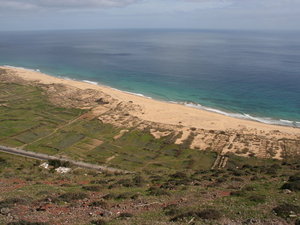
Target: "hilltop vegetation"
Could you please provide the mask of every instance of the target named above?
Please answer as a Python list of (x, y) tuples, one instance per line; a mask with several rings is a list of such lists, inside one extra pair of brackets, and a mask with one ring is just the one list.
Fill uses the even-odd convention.
[[(41, 88), (10, 83), (0, 83), (0, 145), (23, 148), (29, 150), (83, 161), (132, 171), (133, 174), (115, 174), (81, 169), (73, 167), (69, 174), (61, 174), (39, 167), (42, 162), (6, 154), (0, 152), (0, 224), (150, 224), (295, 224), (299, 224), (300, 212), (299, 200), (300, 162), (297, 158), (281, 161), (269, 159), (244, 158), (228, 154), (228, 161), (225, 168), (211, 169), (217, 157), (217, 153), (190, 149), (188, 143), (174, 144), (171, 135), (156, 140), (149, 131), (132, 128), (125, 132), (123, 128), (103, 123), (90, 115), (89, 110), (59, 107), (50, 103)], [(58, 162), (50, 162), (55, 166)]]

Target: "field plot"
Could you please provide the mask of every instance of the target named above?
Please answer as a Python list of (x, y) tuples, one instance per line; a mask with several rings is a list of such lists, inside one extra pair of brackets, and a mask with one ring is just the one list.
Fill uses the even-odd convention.
[(14, 146), (21, 146), (32, 142), (53, 132), (53, 130), (84, 113), (84, 111), (79, 109), (65, 109), (54, 106), (47, 101), (47, 97), (43, 94), (41, 90), (35, 87), (18, 85), (18, 84), (0, 84), (0, 100), (5, 103), (0, 104), (0, 140), (2, 144), (10, 144)]
[(83, 116), (88, 111), (79, 109), (61, 108), (53, 105), (47, 100), (47, 96), (39, 88), (31, 86), (25, 86), (14, 84), (0, 84), (1, 92), (0, 97), (1, 101), (0, 110), (0, 144), (12, 147), (21, 147), (29, 150), (48, 154), (68, 157), (74, 159), (99, 164), (107, 164), (114, 167), (128, 170), (147, 171), (172, 171), (176, 169), (196, 169), (209, 168), (216, 157), (216, 153), (202, 152), (188, 149), (182, 145), (170, 144), (169, 136), (159, 139), (155, 139), (149, 132), (132, 129), (125, 132), (120, 128), (115, 127), (109, 124), (103, 124), (98, 120)]

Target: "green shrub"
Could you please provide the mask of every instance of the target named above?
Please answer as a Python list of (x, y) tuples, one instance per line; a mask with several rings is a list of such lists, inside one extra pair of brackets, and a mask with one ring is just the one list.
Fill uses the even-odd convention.
[(243, 176), (243, 172), (239, 170), (231, 170), (232, 175), (237, 176)]
[(256, 181), (261, 179), (256, 175), (253, 176), (249, 179), (252, 181)]
[(255, 191), (255, 187), (251, 186), (247, 186), (242, 189), (244, 191)]
[(175, 182), (171, 182), (169, 181), (167, 182), (166, 182), (159, 187), (162, 189), (174, 190), (176, 186)]
[(277, 170), (282, 169), (281, 165), (277, 164), (274, 164), (269, 167), (273, 168)]
[(107, 200), (112, 199), (117, 199), (115, 200), (124, 199), (137, 199), (139, 195), (140, 194), (133, 194), (129, 192), (123, 192), (125, 193), (117, 194), (111, 193), (104, 196), (103, 195), (103, 199)]
[(171, 219), (170, 221), (174, 222), (183, 221), (188, 221), (192, 218), (197, 218), (197, 212), (192, 211), (188, 211), (190, 212), (183, 213), (176, 216)]
[(117, 195), (116, 199), (128, 199), (132, 197), (133, 195), (133, 194), (129, 192), (126, 192), (122, 193), (118, 195)]
[(271, 168), (267, 168), (265, 171), (266, 174), (269, 175), (276, 175), (277, 173), (277, 168), (275, 167), (269, 167)]
[(300, 181), (300, 174), (297, 174), (290, 176), (289, 179), (290, 182)]
[(101, 219), (97, 219), (99, 220), (95, 220), (91, 221), (91, 224), (98, 225), (106, 225), (107, 223), (107, 222)]
[(101, 186), (85, 186), (81, 188), (88, 191), (99, 192), (101, 190)]
[(245, 194), (247, 193), (243, 190), (239, 190), (237, 191), (233, 191), (229, 194), (232, 196), (238, 196), (239, 197), (247, 195)]
[(300, 207), (292, 204), (284, 204), (280, 205), (273, 209), (273, 210), (276, 214), (278, 216), (284, 218), (289, 218), (289, 216), (293, 213), (297, 214), (300, 213)]
[(137, 199), (140, 197), (140, 193), (139, 193), (132, 195), (131, 198), (132, 199), (136, 200)]
[(66, 193), (59, 196), (59, 200), (60, 199), (67, 202), (77, 200), (81, 200), (88, 197), (89, 196), (85, 193), (79, 192), (69, 192), (71, 193)]
[(290, 175), (288, 182), (284, 184), (281, 188), (284, 189), (289, 189), (293, 191), (299, 191), (300, 189), (300, 174), (296, 174), (291, 176)]
[(170, 195), (168, 192), (164, 190), (157, 187), (151, 187), (148, 189), (148, 193), (151, 195), (157, 196), (166, 195)]
[(117, 197), (117, 195), (112, 193), (110, 193), (108, 194), (104, 196), (103, 195), (103, 199), (108, 200), (112, 199), (116, 199)]
[(251, 195), (248, 199), (253, 202), (258, 203), (264, 203), (266, 200), (266, 196), (264, 195)]
[(115, 183), (117, 184), (124, 187), (131, 187), (135, 186), (135, 184), (132, 180), (128, 179), (122, 179), (117, 182)]
[(233, 181), (242, 182), (245, 180), (240, 177), (232, 177), (231, 180)]
[(300, 180), (295, 180), (297, 181), (293, 181), (285, 183), (281, 188), (282, 189), (288, 189), (294, 191), (300, 191)]
[(11, 222), (6, 225), (50, 225), (49, 223), (39, 222), (31, 222), (23, 220), (21, 220), (17, 222)]
[(169, 176), (172, 178), (176, 179), (180, 179), (187, 178), (187, 174), (183, 172), (177, 172)]
[(216, 210), (212, 209), (208, 209), (201, 211), (197, 213), (197, 216), (203, 219), (213, 220), (217, 220), (221, 218), (222, 216), (220, 212)]
[(106, 184), (111, 181), (109, 180), (94, 180), (89, 183), (94, 184)]
[(163, 179), (163, 177), (161, 176), (155, 175), (150, 177), (151, 181), (151, 183), (160, 183)]
[(173, 216), (179, 213), (180, 213), (180, 208), (179, 210), (178, 205), (174, 204), (171, 204), (163, 208), (163, 213), (164, 211), (165, 215), (169, 216)]
[(108, 204), (104, 201), (95, 201), (89, 204), (90, 207), (96, 207), (107, 208), (108, 206)]
[(140, 187), (143, 186), (144, 182), (145, 184), (145, 180), (142, 176), (138, 175), (134, 177), (133, 180), (133, 181), (135, 185)]
[(133, 217), (133, 214), (125, 212), (124, 212), (120, 214), (119, 217), (120, 218), (128, 218)]
[(171, 179), (169, 180), (165, 183), (163, 184), (166, 185), (172, 185), (170, 186), (174, 185), (172, 186), (185, 185), (189, 185), (193, 180), (189, 178), (185, 178), (181, 179), (173, 179), (175, 180)]
[(219, 178), (215, 181), (218, 183), (223, 183), (227, 181), (227, 179), (223, 177)]
[(192, 218), (198, 218), (210, 220), (217, 220), (221, 218), (222, 216), (222, 215), (219, 211), (212, 209), (205, 209), (207, 210), (197, 211), (191, 211), (184, 213), (178, 215), (171, 219), (171, 221), (175, 222), (180, 221), (188, 221)]
[(7, 164), (7, 161), (4, 159), (0, 157), (0, 166), (3, 166)]
[(26, 204), (27, 201), (25, 199), (19, 198), (9, 198), (7, 199), (6, 199), (2, 201), (0, 201), (0, 207), (9, 207), (15, 204)]

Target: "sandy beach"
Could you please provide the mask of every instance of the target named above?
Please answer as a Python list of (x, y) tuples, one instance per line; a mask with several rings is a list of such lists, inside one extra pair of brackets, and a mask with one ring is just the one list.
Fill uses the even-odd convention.
[[(193, 134), (193, 140), (190, 147), (203, 149), (213, 148), (213, 135), (218, 134), (220, 142), (223, 147), (218, 147), (219, 151), (225, 153), (229, 151), (236, 151), (240, 148), (244, 148), (239, 141), (234, 141), (236, 134), (241, 134), (251, 136), (250, 140), (255, 140), (255, 137), (263, 137), (272, 140), (273, 146), (276, 151), (272, 156), (276, 158), (281, 158), (282, 148), (282, 142), (289, 140), (293, 140), (292, 149), (299, 150), (297, 146), (300, 139), (300, 129), (297, 128), (266, 124), (254, 121), (239, 119), (215, 113), (178, 104), (160, 101), (128, 93), (105, 86), (79, 81), (63, 79), (27, 69), (7, 67), (0, 67), (8, 72), (10, 78), (16, 80), (16, 77), (27, 82), (42, 85), (46, 85), (49, 93), (58, 91), (52, 86), (63, 85), (65, 88), (63, 94), (65, 96), (74, 91), (84, 91), (80, 94), (83, 99), (91, 98), (95, 91), (103, 98), (102, 101), (107, 101), (107, 104), (93, 105), (92, 112), (101, 120), (105, 122), (109, 122), (116, 125), (134, 127), (142, 127), (150, 123), (153, 125), (152, 133), (158, 137), (168, 135), (168, 130), (173, 130), (182, 134), (177, 138), (176, 143), (180, 143), (186, 138)], [(242, 154), (246, 155), (252, 152), (259, 156), (266, 156), (265, 152), (262, 153), (262, 148), (260, 144), (253, 145), (248, 143), (247, 148), (249, 151)], [(230, 145), (236, 142), (235, 148)], [(226, 133), (226, 138), (220, 137)], [(273, 141), (277, 143), (275, 149)], [(114, 113), (107, 113), (108, 111), (112, 112), (114, 108)], [(93, 91), (92, 93), (87, 92), (86, 90)], [(126, 113), (127, 119), (123, 118)], [(264, 149), (269, 148), (265, 145)], [(122, 111), (122, 115), (118, 112)]]

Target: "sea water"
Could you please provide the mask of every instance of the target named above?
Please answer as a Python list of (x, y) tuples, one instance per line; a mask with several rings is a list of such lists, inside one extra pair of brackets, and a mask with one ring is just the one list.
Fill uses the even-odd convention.
[(295, 32), (263, 31), (170, 30), (74, 30), (70, 31), (20, 31), (0, 32), (0, 65), (6, 65), (29, 68), (57, 76), (104, 84), (125, 91), (166, 101), (170, 101), (231, 116), (268, 123), (300, 127), (300, 33)]

